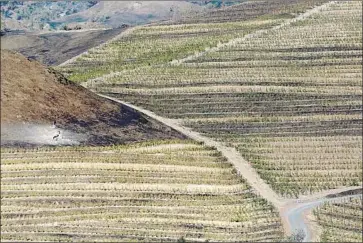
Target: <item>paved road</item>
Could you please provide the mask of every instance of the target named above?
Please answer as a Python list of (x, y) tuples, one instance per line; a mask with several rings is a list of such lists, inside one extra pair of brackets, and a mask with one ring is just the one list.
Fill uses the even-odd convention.
[(361, 197), (363, 194), (357, 194), (353, 195), (349, 195), (336, 198), (322, 198), (313, 200), (308, 202), (298, 203), (292, 207), (286, 210), (282, 216), (286, 219), (289, 225), (291, 232), (296, 232), (301, 229), (305, 235), (304, 242), (312, 242), (317, 237), (313, 233), (312, 226), (310, 222), (308, 222), (305, 216), (308, 211), (310, 211), (325, 202), (338, 201), (348, 198), (357, 197)]

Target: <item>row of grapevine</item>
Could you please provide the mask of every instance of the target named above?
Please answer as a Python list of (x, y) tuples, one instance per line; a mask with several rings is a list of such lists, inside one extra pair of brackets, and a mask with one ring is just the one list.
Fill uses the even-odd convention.
[(320, 237), (322, 242), (360, 242), (363, 240), (362, 235), (362, 218), (363, 220), (362, 211), (362, 196), (358, 197), (348, 198), (342, 201), (332, 202), (326, 203), (313, 211), (318, 224), (322, 229), (322, 234)]
[[(308, 16), (278, 27), (268, 29), (260, 34), (242, 41), (232, 41), (228, 44), (196, 56), (184, 62), (166, 63), (162, 65), (140, 67), (107, 77), (97, 82), (88, 82), (88, 87), (97, 91), (132, 103), (169, 118), (180, 119), (187, 126), (228, 145), (236, 147), (268, 183), (283, 196), (292, 197), (338, 187), (362, 184), (362, 136), (362, 31), (361, 27), (362, 3), (357, 1), (337, 1)], [(151, 34), (155, 30), (169, 32), (194, 32), (199, 23), (184, 24), (180, 25), (154, 25), (150, 27), (143, 27), (143, 33)], [(200, 29), (205, 31), (209, 24), (199, 24)], [(215, 28), (225, 22), (211, 24), (209, 28)]]
[(13, 148), (2, 148), (1, 179), (2, 191), (1, 206), (1, 241), (9, 241), (117, 241), (175, 241), (183, 237), (187, 240), (202, 242), (207, 240), (216, 241), (243, 241), (268, 240), (279, 241), (283, 236), (281, 224), (277, 210), (263, 199), (256, 195), (246, 183), (216, 150), (192, 141), (173, 140), (169, 143), (165, 141), (157, 141), (118, 146), (98, 147), (43, 147), (35, 149), (13, 151)]

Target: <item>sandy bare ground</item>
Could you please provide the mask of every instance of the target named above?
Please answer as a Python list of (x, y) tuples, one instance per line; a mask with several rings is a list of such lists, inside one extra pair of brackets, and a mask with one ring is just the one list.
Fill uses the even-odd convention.
[[(38, 62), (29, 60), (23, 55), (6, 50), (1, 50), (1, 144), (31, 146), (36, 144), (53, 145), (71, 145), (75, 144), (88, 145), (124, 144), (139, 141), (162, 139), (186, 138), (182, 135), (155, 121), (146, 119), (141, 115), (115, 102), (103, 98), (68, 80), (64, 76), (52, 69), (47, 68)], [(61, 133), (57, 140), (53, 139), (59, 131), (51, 127), (54, 123)], [(85, 136), (86, 140), (79, 138)]]

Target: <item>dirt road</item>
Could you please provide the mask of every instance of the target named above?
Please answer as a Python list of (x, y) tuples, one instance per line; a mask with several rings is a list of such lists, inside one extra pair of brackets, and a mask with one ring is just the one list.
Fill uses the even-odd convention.
[(227, 158), (229, 162), (233, 164), (237, 171), (241, 176), (247, 180), (247, 181), (255, 191), (256, 193), (270, 202), (277, 208), (281, 207), (283, 204), (283, 199), (278, 196), (260, 177), (257, 173), (252, 167), (240, 154), (236, 149), (229, 147), (224, 146), (222, 143), (214, 141), (213, 139), (204, 136), (188, 128), (181, 125), (175, 120), (166, 118), (159, 116), (152, 112), (125, 102), (119, 100), (105, 95), (99, 95), (101, 96), (115, 101), (125, 105), (146, 115), (176, 130), (185, 135), (191, 139), (201, 142), (208, 146), (213, 146), (219, 151)]
[(191, 139), (202, 142), (208, 146), (213, 146), (225, 156), (228, 160), (236, 169), (239, 175), (241, 175), (254, 190), (258, 195), (272, 203), (279, 211), (280, 215), (286, 235), (289, 235), (295, 231), (300, 229), (304, 231), (305, 235), (305, 241), (313, 240), (318, 238), (317, 232), (311, 225), (312, 222), (308, 222), (306, 215), (310, 211), (315, 207), (328, 200), (333, 200), (332, 198), (328, 198), (329, 195), (342, 193), (348, 191), (362, 188), (362, 185), (329, 190), (306, 196), (301, 196), (297, 199), (284, 199), (277, 195), (265, 181), (263, 181), (248, 161), (245, 160), (235, 148), (225, 146), (220, 142), (214, 141), (212, 138), (206, 137), (180, 124), (178, 120), (161, 117), (150, 111), (108, 96), (99, 94), (101, 96), (117, 102), (129, 107), (170, 127), (178, 131)]
[[(258, 195), (270, 202), (279, 210), (280, 214), (286, 234), (290, 234), (295, 229), (303, 229), (306, 234), (306, 239), (316, 239), (316, 233), (309, 229), (303, 215), (307, 211), (322, 202), (327, 195), (337, 192), (332, 190), (309, 196), (303, 196), (297, 200), (287, 199), (281, 198), (266, 182), (262, 180), (258, 174), (248, 161), (247, 162), (235, 148), (226, 146), (222, 143), (218, 142), (182, 125), (178, 120), (161, 117), (150, 111), (144, 109), (108, 96), (102, 95), (100, 96), (111, 99), (146, 115), (178, 131), (191, 139), (202, 142), (208, 146), (213, 146), (225, 156), (228, 160), (236, 169), (238, 174), (242, 176)], [(178, 64), (195, 59), (209, 52), (217, 51), (227, 46), (246, 41), (251, 38), (255, 38), (264, 34), (268, 31), (279, 29), (306, 18), (327, 8), (336, 2), (332, 1), (316, 7), (292, 19), (287, 20), (279, 25), (267, 30), (260, 30), (245, 36), (241, 38), (233, 39), (228, 42), (182, 59), (172, 61), (171, 64)], [(115, 72), (99, 77), (84, 84), (85, 87), (95, 81), (103, 81), (108, 78), (121, 74), (123, 72)], [(347, 190), (347, 188), (337, 190)]]

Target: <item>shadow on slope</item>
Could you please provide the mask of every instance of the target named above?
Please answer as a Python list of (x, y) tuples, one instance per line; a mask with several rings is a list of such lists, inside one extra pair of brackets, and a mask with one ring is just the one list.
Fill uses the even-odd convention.
[[(1, 56), (1, 145), (6, 146), (20, 145), (24, 146), (37, 145), (72, 145), (77, 144), (100, 145), (121, 144), (146, 140), (182, 138), (186, 138), (177, 132), (157, 122), (113, 101), (103, 98), (80, 86), (68, 80), (61, 74), (50, 68), (45, 67), (36, 61), (30, 61), (20, 54), (3, 50)], [(60, 136), (53, 139), (59, 132)], [(65, 139), (69, 140), (68, 144)]]

